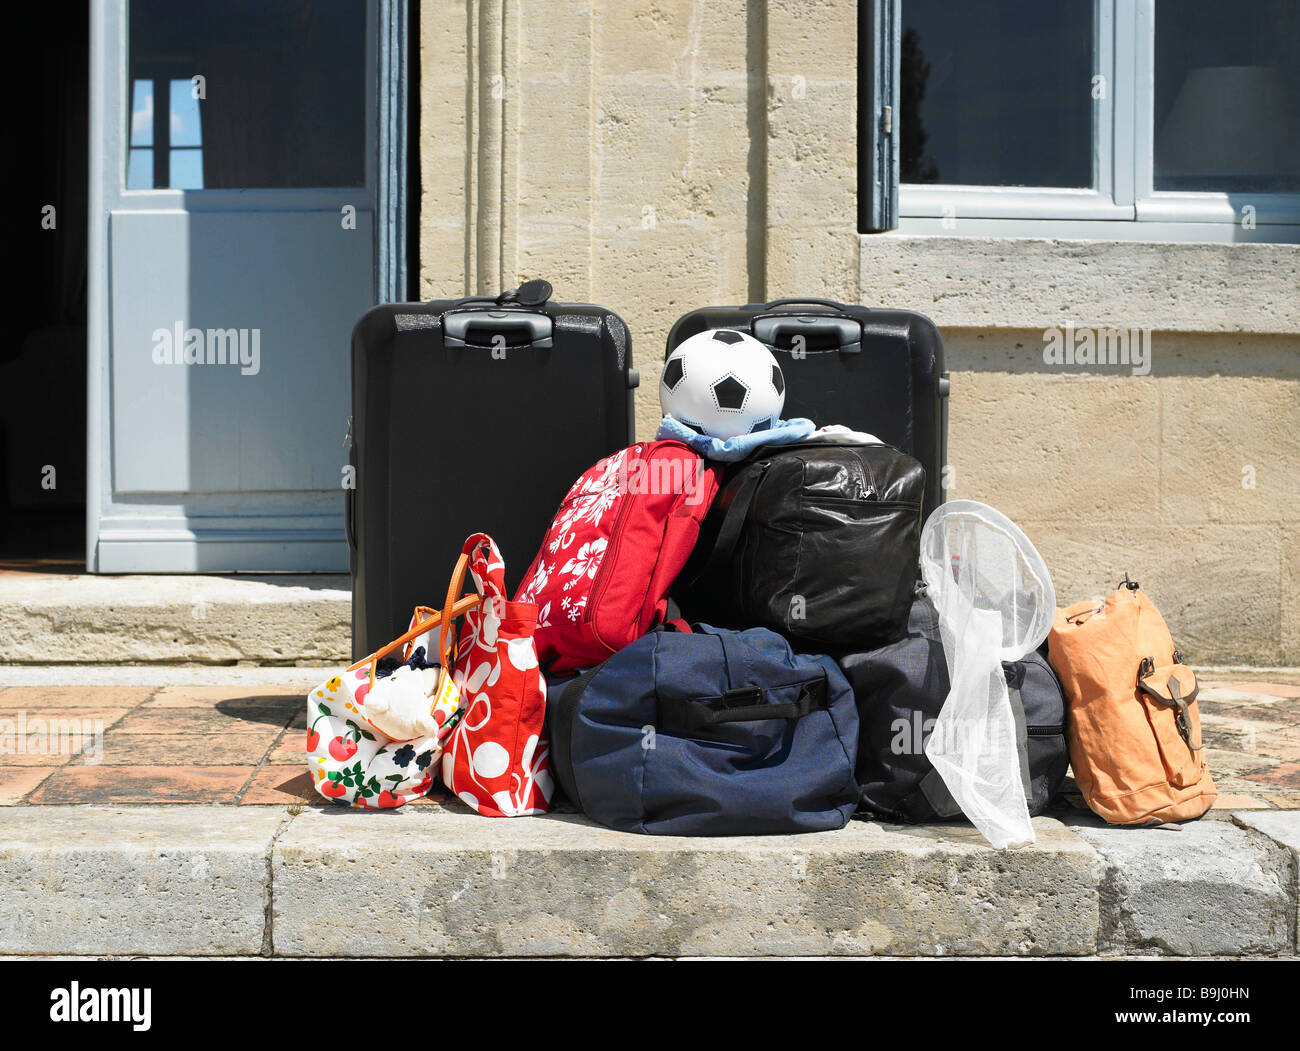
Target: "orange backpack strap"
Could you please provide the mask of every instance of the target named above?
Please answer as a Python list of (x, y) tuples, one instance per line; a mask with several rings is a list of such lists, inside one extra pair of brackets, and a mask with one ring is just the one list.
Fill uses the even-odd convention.
[(1178, 663), (1157, 667), (1152, 657), (1144, 657), (1140, 665), (1137, 684), (1140, 691), (1165, 706), (1176, 709), (1176, 720), (1181, 736), (1193, 751), (1201, 751), (1203, 744), (1192, 744), (1188, 706), (1197, 699), (1199, 688), (1194, 671), (1186, 665)]
[(1066, 622), (1073, 625), (1082, 624), (1092, 616), (1103, 612), (1105, 605), (1105, 598), (1078, 602), (1062, 610), (1061, 614)]

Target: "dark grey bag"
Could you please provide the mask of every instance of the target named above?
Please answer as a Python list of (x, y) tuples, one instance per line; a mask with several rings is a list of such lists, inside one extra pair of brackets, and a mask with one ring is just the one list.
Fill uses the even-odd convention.
[[(961, 811), (922, 748), (949, 691), (949, 679), (935, 608), (924, 593), (913, 604), (905, 637), (887, 646), (839, 657), (839, 663), (853, 688), (861, 725), (856, 777), (860, 785), (860, 807), (889, 820), (920, 823), (961, 816)], [(1070, 762), (1064, 733), (1065, 701), (1061, 683), (1043, 655), (1036, 651), (1003, 666), (1020, 736), (1022, 769), (1030, 815), (1042, 813), (1059, 793)]]

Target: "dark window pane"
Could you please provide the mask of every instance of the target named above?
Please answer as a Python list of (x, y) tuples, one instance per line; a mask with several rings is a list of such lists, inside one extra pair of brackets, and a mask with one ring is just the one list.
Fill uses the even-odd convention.
[[(353, 0), (132, 0), (130, 7), (130, 81), (133, 85), (132, 146), (154, 143), (170, 161), (150, 175), (149, 185), (216, 188), (363, 187), (365, 178), (365, 3)], [(152, 139), (135, 140), (137, 124), (151, 124)], [(128, 186), (137, 177), (142, 160), (129, 159)], [(166, 100), (166, 114), (153, 111)], [(193, 77), (201, 77), (195, 99)]]
[(1300, 66), (1295, 49), (1300, 37), (1300, 6), (1292, 0), (1236, 0), (1232, 5), (1173, 3), (1160, 0), (1156, 5), (1154, 129), (1154, 188), (1162, 190), (1270, 192), (1300, 192)]
[(1007, 0), (962, 4), (946, 0), (902, 0), (903, 27), (900, 96), (900, 172), (902, 182), (1000, 186), (1092, 187), (1093, 0)]

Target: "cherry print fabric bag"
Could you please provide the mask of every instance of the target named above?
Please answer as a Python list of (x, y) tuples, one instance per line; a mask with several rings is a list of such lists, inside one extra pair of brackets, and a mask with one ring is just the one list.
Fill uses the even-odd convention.
[(461, 557), (469, 557), (470, 571), (482, 601), (479, 608), (466, 612), (457, 650), (454, 680), (462, 695), (462, 712), (442, 752), (441, 780), (467, 806), (488, 817), (540, 815), (549, 809), (554, 784), (549, 767), (545, 725), (546, 688), (534, 640), (538, 608), (532, 603), (506, 601), (504, 561), (492, 538), (482, 533), (467, 538)]
[[(380, 650), (327, 678), (307, 694), (307, 756), (314, 787), (323, 796), (338, 804), (365, 809), (397, 808), (424, 795), (431, 786), (443, 748), (461, 713), (461, 696), (452, 674), (455, 657), (453, 621), (479, 604), (478, 596), (457, 597), (463, 585), (468, 559), (460, 557), (442, 611), (417, 606), (408, 631)], [(435, 732), (410, 740), (394, 740), (367, 717), (365, 701), (382, 672), (380, 662), (398, 649), (410, 668), (436, 670), (436, 682), (429, 699)], [(427, 652), (436, 652), (440, 663), (428, 664), (416, 644), (423, 642)], [(433, 650), (435, 631), (439, 649)]]

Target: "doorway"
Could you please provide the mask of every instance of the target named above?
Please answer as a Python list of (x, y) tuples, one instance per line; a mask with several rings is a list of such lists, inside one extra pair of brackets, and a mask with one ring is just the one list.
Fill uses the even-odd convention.
[(6, 17), (12, 40), (19, 41), (0, 68), (5, 97), (13, 102), (0, 129), (0, 198), (8, 203), (0, 215), (0, 258), (5, 259), (6, 309), (0, 317), (0, 544), (0, 569), (78, 572), (84, 570), (87, 457), (86, 452), (88, 114), (88, 4), (69, 3), (53, 21), (46, 10), (19, 4)]

